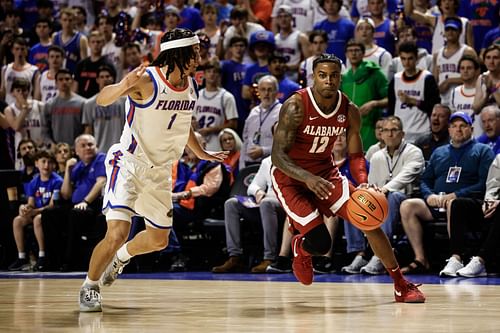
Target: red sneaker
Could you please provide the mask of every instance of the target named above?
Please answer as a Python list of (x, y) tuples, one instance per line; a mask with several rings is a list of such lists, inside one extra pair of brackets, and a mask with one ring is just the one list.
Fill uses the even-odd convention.
[(424, 303), (426, 299), (424, 295), (418, 288), (421, 284), (416, 285), (403, 279), (401, 283), (394, 286), (394, 293), (396, 302), (411, 303)]
[(293, 254), (294, 255), (292, 264), (293, 272), (298, 281), (305, 285), (310, 285), (313, 281), (313, 271), (312, 258), (307, 252), (302, 249), (301, 245), (303, 241), (302, 239), (303, 235), (300, 234), (293, 237), (291, 243)]

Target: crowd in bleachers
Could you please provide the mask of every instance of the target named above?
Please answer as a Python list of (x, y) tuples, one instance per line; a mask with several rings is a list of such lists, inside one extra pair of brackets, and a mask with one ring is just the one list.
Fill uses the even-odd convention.
[[(201, 144), (211, 151), (224, 150), (231, 152), (223, 164), (199, 160), (189, 149), (173, 167), (173, 231), (169, 246), (158, 256), (168, 256), (170, 271), (191, 269), (194, 257), (204, 254), (186, 250), (194, 233), (217, 232), (202, 223), (206, 218), (217, 218), (225, 222), (226, 244), (209, 243), (228, 256), (226, 263), (207, 259), (214, 273), (250, 271), (254, 273), (291, 272), (290, 237), (284, 213), (271, 188), (269, 176), (273, 131), (282, 104), (294, 91), (313, 85), (312, 61), (322, 53), (333, 53), (343, 61), (341, 90), (359, 109), (362, 117), (361, 134), (371, 183), (378, 185), (387, 197), (391, 213), (382, 228), (395, 244), (407, 243), (413, 254), (401, 271), (408, 273), (428, 272), (439, 257), (450, 256), (439, 268), (442, 276), (483, 276), (495, 260), (500, 227), (498, 153), (500, 149), (500, 2), (485, 0), (205, 0), (196, 1), (108, 0), (91, 1), (5, 0), (0, 2), (0, 170), (19, 170), (20, 186), (5, 188), (7, 202), (2, 205), (2, 223), (10, 223), (9, 236), (3, 235), (0, 249), (11, 255), (0, 266), (12, 270), (86, 270), (93, 245), (106, 233), (102, 192), (106, 179), (104, 157), (109, 147), (118, 141), (127, 117), (126, 96), (106, 107), (97, 104), (96, 95), (106, 86), (121, 80), (128, 72), (158, 57), (162, 34), (179, 26), (199, 34), (201, 60), (194, 76), (200, 91), (191, 122)], [(346, 221), (324, 218), (331, 234), (345, 233), (342, 265), (335, 262), (333, 252), (313, 260), (315, 273), (331, 273), (336, 267), (346, 274), (384, 274), (381, 260), (372, 255), (362, 232)], [(428, 253), (423, 227), (430, 221), (446, 221), (451, 253)], [(343, 138), (338, 137), (331, 159), (349, 178), (349, 160)], [(260, 225), (251, 257), (245, 248), (243, 224)], [(466, 235), (471, 231), (479, 232), (481, 243), (470, 251)], [(244, 169), (260, 167), (254, 179), (238, 176)], [(133, 233), (141, 228), (140, 216), (133, 221)], [(244, 192), (234, 196), (236, 186), (244, 186)]]

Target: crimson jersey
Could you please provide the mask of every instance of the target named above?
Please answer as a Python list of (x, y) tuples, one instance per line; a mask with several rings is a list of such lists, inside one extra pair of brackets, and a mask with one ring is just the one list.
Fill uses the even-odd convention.
[(333, 167), (332, 153), (333, 145), (337, 137), (342, 134), (347, 130), (348, 122), (348, 110), (349, 100), (344, 94), (338, 91), (338, 101), (333, 111), (329, 114), (323, 113), (314, 99), (311, 88), (307, 87), (296, 92), (301, 96), (304, 107), (304, 116), (302, 122), (298, 127), (294, 144), (288, 153), (289, 157), (300, 167), (307, 170), (312, 173), (323, 177), (331, 174)]

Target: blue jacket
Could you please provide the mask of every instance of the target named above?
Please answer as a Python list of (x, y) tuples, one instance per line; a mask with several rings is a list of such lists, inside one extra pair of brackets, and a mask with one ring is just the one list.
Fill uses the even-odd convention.
[[(459, 148), (455, 148), (450, 144), (438, 147), (434, 151), (431, 156), (428, 164), (421, 178), (421, 190), (424, 201), (430, 194), (436, 194), (440, 192), (450, 193), (454, 192), (458, 197), (484, 196), (486, 180), (489, 168), (494, 158), (494, 152), (486, 145), (472, 140)], [(457, 182), (446, 183), (450, 167), (461, 167), (460, 177)]]

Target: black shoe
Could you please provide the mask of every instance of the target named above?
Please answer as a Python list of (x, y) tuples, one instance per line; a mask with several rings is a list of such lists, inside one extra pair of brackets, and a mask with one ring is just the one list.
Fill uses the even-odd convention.
[(22, 259), (18, 258), (15, 262), (11, 264), (8, 268), (9, 271), (24, 271), (29, 270), (29, 263), (28, 259), (24, 258)]
[(37, 260), (36, 265), (35, 263), (34, 270), (37, 271), (43, 271), (47, 270), (47, 261), (45, 257), (39, 257)]
[(292, 272), (291, 261), (288, 257), (280, 256), (278, 256), (277, 260), (266, 268), (266, 272), (269, 273), (288, 273)]
[(327, 274), (335, 272), (331, 258), (326, 256), (321, 256), (317, 257), (313, 257), (313, 269), (314, 273), (319, 274)]

